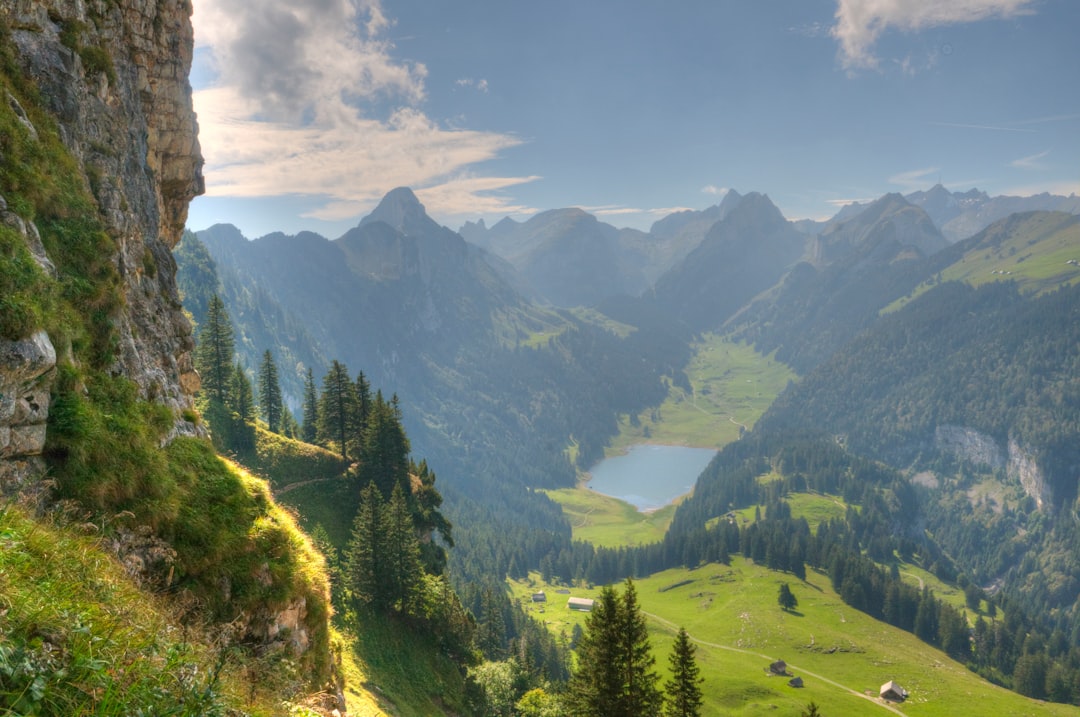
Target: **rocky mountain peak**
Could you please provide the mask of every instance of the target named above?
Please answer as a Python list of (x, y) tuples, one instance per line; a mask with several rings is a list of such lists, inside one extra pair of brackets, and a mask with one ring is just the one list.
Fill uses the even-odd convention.
[(374, 222), (383, 222), (406, 236), (420, 236), (439, 230), (439, 225), (427, 215), (424, 207), (411, 189), (407, 187), (398, 187), (387, 193), (374, 210), (360, 222), (360, 226)]

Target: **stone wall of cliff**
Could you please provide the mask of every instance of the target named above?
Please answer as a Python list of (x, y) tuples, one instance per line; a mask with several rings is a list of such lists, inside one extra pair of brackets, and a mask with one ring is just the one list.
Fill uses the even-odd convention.
[[(188, 77), (192, 54), (191, 4), (188, 0), (6, 0), (0, 6), (0, 20), (7, 26), (20, 68), (36, 88), (40, 104), (56, 123), (63, 143), (78, 163), (99, 210), (100, 220), (118, 249), (109, 259), (120, 276), (122, 303), (111, 319), (118, 340), (113, 372), (134, 380), (142, 398), (169, 405), (177, 415), (177, 433), (196, 431), (183, 417), (199, 382), (192, 363), (193, 338), (177, 294), (172, 247), (179, 241), (190, 200), (203, 190), (202, 163)], [(52, 364), (58, 352), (65, 356), (66, 346), (53, 347), (49, 336), (40, 332), (0, 344), (0, 471), (0, 479), (21, 485), (42, 468), (38, 458), (44, 444)], [(41, 266), (51, 268), (33, 222), (0, 204), (0, 220), (21, 233)], [(37, 131), (13, 95), (6, 99), (25, 126), (30, 141), (37, 141)]]

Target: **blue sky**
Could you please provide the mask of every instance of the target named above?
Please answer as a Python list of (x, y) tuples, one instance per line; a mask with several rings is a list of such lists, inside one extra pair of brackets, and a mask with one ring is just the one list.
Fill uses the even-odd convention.
[(1080, 98), (1074, 86), (1080, 74), (1080, 4), (1072, 0), (807, 0), (767, 2), (704, 0), (305, 0), (195, 0), (196, 54), (192, 75), (209, 192), (192, 204), (188, 224), (197, 231), (219, 221), (237, 224), (249, 237), (308, 229), (335, 238), (369, 212), (384, 193), (399, 185), (412, 186), (435, 219), (456, 229), (466, 220), (526, 217), (544, 209), (579, 205), (618, 226), (646, 227), (669, 211), (715, 205), (727, 189), (766, 192), (789, 218), (828, 217), (845, 202), (928, 188), (939, 181), (955, 191), (977, 187), (993, 194), (1080, 193)]

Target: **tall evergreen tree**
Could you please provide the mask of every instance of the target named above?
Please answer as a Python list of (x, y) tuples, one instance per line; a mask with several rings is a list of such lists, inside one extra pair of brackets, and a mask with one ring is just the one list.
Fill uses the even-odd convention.
[(786, 611), (793, 610), (798, 604), (797, 598), (791, 590), (789, 584), (785, 582), (780, 585), (778, 593), (778, 604)]
[(201, 390), (208, 399), (225, 404), (230, 390), (233, 371), (234, 345), (234, 330), (221, 298), (216, 294), (210, 298), (205, 321), (199, 333), (195, 357), (196, 367), (201, 377)]
[(362, 370), (357, 376), (355, 384), (356, 408), (354, 427), (353, 431), (356, 436), (359, 443), (362, 444), (363, 440), (363, 436), (372, 407), (373, 400), (370, 384)]
[(303, 408), (303, 423), (301, 436), (304, 442), (313, 443), (317, 440), (318, 430), (318, 395), (312, 369), (309, 367), (305, 378)]
[(254, 414), (254, 397), (251, 383), (241, 364), (237, 362), (233, 369), (230, 382), (230, 388), (225, 405), (227, 412), (226, 426), (212, 425), (212, 429), (225, 431), (224, 445), (227, 449), (242, 452), (251, 450), (255, 447)]
[(360, 606), (378, 609), (385, 607), (382, 586), (384, 567), (382, 563), (384, 556), (383, 545), (383, 499), (372, 483), (361, 492), (359, 508), (353, 522), (351, 536), (345, 552), (343, 569), (344, 580), (354, 599)]
[(258, 376), (259, 405), (261, 414), (267, 424), (267, 428), (272, 432), (280, 432), (282, 426), (283, 400), (278, 375), (278, 371), (271, 352), (268, 348), (264, 353), (259, 369)]
[(230, 382), (230, 387), (226, 402), (227, 407), (235, 414), (242, 424), (253, 420), (254, 412), (254, 398), (251, 383), (241, 364), (237, 362), (233, 369)]
[(400, 421), (400, 414), (395, 405), (384, 400), (380, 391), (376, 395), (367, 422), (362, 451), (360, 456), (365, 477), (374, 482), (384, 496), (389, 497), (395, 486), (401, 485), (404, 490), (408, 485), (408, 457), (410, 449), (408, 440)]
[(620, 636), (618, 632), (619, 624), (620, 600), (613, 587), (603, 588), (585, 622), (585, 629), (577, 645), (577, 668), (571, 677), (567, 693), (567, 703), (571, 714), (577, 717), (616, 717), (615, 708), (622, 696), (623, 684), (619, 658)]
[(665, 717), (699, 717), (702, 704), (702, 691), (700, 685), (704, 680), (700, 676), (700, 671), (695, 659), (695, 648), (684, 628), (680, 628), (675, 641), (672, 652), (669, 657), (672, 679), (665, 683), (665, 704), (664, 713)]
[(627, 580), (625, 592), (621, 598), (612, 587), (604, 588), (586, 622), (586, 629), (578, 644), (578, 667), (571, 679), (568, 692), (568, 701), (572, 714), (584, 717), (634, 717), (658, 714), (662, 703), (661, 694), (657, 686), (658, 676), (651, 669), (654, 663), (649, 644), (645, 620), (638, 606), (635, 589), (631, 580)]
[(640, 610), (633, 581), (627, 578), (619, 617), (622, 646), (621, 655), (624, 678), (624, 697), (620, 714), (629, 715), (651, 715), (659, 713), (663, 701), (658, 686), (658, 676), (652, 669), (655, 663), (648, 637), (646, 619)]
[(420, 554), (420, 543), (402, 485), (395, 485), (384, 512), (383, 535), (384, 560), (386, 567), (383, 578), (384, 586), (387, 592), (387, 605), (401, 614), (415, 614), (423, 584), (423, 571)]
[(348, 461), (348, 446), (349, 432), (355, 407), (354, 387), (344, 364), (334, 360), (323, 381), (323, 390), (319, 405), (319, 437), (326, 441), (337, 442), (343, 461)]

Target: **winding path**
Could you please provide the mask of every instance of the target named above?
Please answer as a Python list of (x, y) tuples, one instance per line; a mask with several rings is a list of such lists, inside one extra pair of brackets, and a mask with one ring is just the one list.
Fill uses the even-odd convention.
[[(905, 715), (905, 713), (891, 705), (871, 696), (853, 689), (820, 675), (807, 670), (791, 663), (787, 663), (789, 667), (799, 672), (831, 685), (870, 702), (883, 709), (899, 715)], [(775, 658), (770, 656), (742, 649), (701, 640), (690, 635), (692, 641), (704, 646), (752, 656), (762, 659), (771, 663)], [(642, 611), (645, 616), (672, 630), (678, 630), (678, 626), (674, 623), (657, 615)]]
[(272, 493), (275, 498), (290, 492), (295, 489), (305, 486), (317, 483), (339, 480), (336, 476), (335, 478), (321, 478), (302, 481), (291, 483), (278, 489), (272, 490)]

